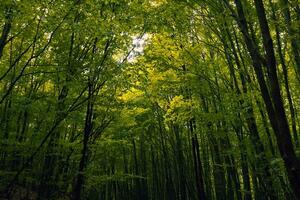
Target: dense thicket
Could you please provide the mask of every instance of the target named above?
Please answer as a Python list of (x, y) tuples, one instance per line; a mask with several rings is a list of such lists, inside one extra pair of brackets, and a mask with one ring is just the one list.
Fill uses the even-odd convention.
[(236, 199), (240, 200), (261, 199), (300, 199), (300, 143), (299, 139), (300, 51), (300, 2), (296, 0), (152, 0), (5, 0), (0, 3), (0, 199), (132, 199), (175, 200)]

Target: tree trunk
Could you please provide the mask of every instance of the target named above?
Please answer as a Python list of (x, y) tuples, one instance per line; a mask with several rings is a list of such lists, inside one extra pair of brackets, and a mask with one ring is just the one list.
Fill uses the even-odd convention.
[(77, 176), (75, 182), (72, 193), (72, 200), (79, 200), (81, 199), (81, 195), (82, 187), (84, 184), (84, 174), (87, 162), (88, 156), (88, 145), (89, 137), (92, 131), (93, 108), (93, 96), (92, 98), (93, 92), (93, 87), (92, 83), (89, 83), (88, 95), (88, 100), (86, 114), (85, 125), (83, 139), (83, 147), (81, 155), (81, 159), (79, 165)]
[(12, 8), (9, 8), (7, 11), (8, 15), (7, 13), (5, 17), (5, 22), (2, 32), (0, 39), (0, 60), (3, 55), (3, 51), (6, 44), (7, 44), (7, 40), (9, 33), (11, 29), (12, 23), (11, 25), (12, 21)]
[(273, 43), (270, 34), (262, 1), (258, 0), (255, 0), (255, 5), (263, 38), (263, 42), (266, 53), (266, 64), (268, 68), (268, 77), (271, 89), (270, 94), (263, 75), (261, 57), (256, 46), (254, 44), (249, 35), (247, 23), (240, 0), (235, 0), (239, 18), (237, 20), (240, 28), (243, 34), (244, 38), (246, 44), (252, 60), (258, 82), (260, 86), (262, 96), (264, 100), (269, 118), (276, 137), (281, 156), (284, 161), (286, 169), (288, 173), (289, 180), (296, 196), (300, 199), (300, 165), (294, 151), (289, 128), (284, 109), (279, 86), (276, 69), (276, 62), (273, 47)]
[(300, 199), (300, 165), (299, 161), (296, 157), (292, 142), (289, 127), (284, 108), (277, 76), (276, 65), (276, 61), (273, 46), (273, 42), (270, 33), (269, 28), (266, 17), (264, 6), (262, 0), (255, 0), (255, 5), (259, 21), (261, 31), (263, 39), (263, 43), (266, 53), (266, 59), (268, 68), (271, 92), (271, 94), (273, 101), (275, 113), (275, 116), (277, 120), (277, 127), (273, 127), (278, 130), (276, 135), (277, 139), (277, 143), (282, 157), (284, 161), (290, 182), (296, 196)]
[(198, 200), (205, 200), (206, 198), (204, 186), (203, 175), (202, 171), (203, 171), (202, 167), (202, 163), (200, 158), (199, 145), (198, 140), (196, 135), (195, 134), (192, 138), (192, 149), (194, 164), (195, 177), (196, 181), (196, 186), (198, 198)]

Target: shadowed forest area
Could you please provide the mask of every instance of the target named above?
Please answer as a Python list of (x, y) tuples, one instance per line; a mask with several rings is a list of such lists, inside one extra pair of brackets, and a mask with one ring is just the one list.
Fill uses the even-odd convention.
[(300, 37), (300, 0), (0, 0), (0, 200), (257, 200), (300, 200)]

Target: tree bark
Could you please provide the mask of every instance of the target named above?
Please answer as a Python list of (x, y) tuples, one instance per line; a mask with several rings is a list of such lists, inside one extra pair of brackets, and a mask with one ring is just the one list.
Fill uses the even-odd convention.
[(255, 5), (262, 35), (263, 39), (263, 43), (266, 53), (266, 58), (269, 75), (271, 94), (273, 101), (275, 111), (275, 115), (277, 122), (278, 127), (274, 127), (278, 129), (276, 136), (277, 138), (277, 143), (279, 147), (280, 152), (285, 164), (289, 179), (293, 190), (296, 196), (300, 199), (300, 164), (297, 158), (294, 150), (288, 123), (284, 108), (282, 99), (280, 91), (280, 88), (277, 76), (275, 55), (273, 46), (273, 42), (271, 37), (263, 3), (262, 0), (255, 0)]
[(88, 147), (89, 137), (92, 131), (93, 125), (92, 127), (93, 111), (93, 97), (92, 99), (93, 91), (93, 87), (92, 83), (89, 83), (88, 95), (88, 100), (86, 114), (85, 125), (83, 139), (83, 147), (81, 155), (81, 159), (80, 161), (77, 175), (73, 189), (72, 196), (72, 200), (79, 200), (81, 199), (81, 195), (82, 187), (84, 184), (84, 174), (87, 162), (88, 156)]
[(6, 14), (5, 18), (5, 22), (2, 32), (0, 39), (0, 59), (1, 59), (3, 55), (3, 51), (6, 44), (7, 44), (7, 40), (9, 33), (11, 29), (12, 23), (12, 8), (9, 8), (7, 12), (9, 13), (7, 14)]
[(270, 33), (263, 4), (261, 0), (255, 0), (255, 5), (262, 35), (264, 48), (266, 52), (266, 63), (268, 74), (268, 78), (270, 86), (270, 94), (266, 84), (262, 68), (262, 64), (263, 62), (257, 48), (249, 36), (247, 24), (242, 5), (239, 0), (235, 0), (236, 5), (239, 18), (236, 19), (243, 34), (244, 38), (246, 44), (252, 60), (258, 82), (260, 86), (262, 96), (264, 100), (269, 118), (276, 137), (281, 156), (284, 161), (290, 183), (297, 198), (300, 198), (300, 165), (295, 153), (292, 142), (289, 128), (282, 101), (276, 70), (276, 62), (273, 47), (273, 42)]

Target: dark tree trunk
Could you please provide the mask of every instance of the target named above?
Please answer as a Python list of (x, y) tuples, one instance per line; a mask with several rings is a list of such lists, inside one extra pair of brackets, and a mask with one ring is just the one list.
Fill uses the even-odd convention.
[(297, 31), (292, 24), (291, 19), (291, 14), (289, 8), (289, 1), (287, 0), (282, 0), (280, 1), (282, 5), (283, 13), (287, 27), (288, 32), (291, 43), (292, 51), (294, 58), (294, 59), (296, 66), (296, 72), (298, 76), (299, 82), (300, 80), (300, 66), (299, 41), (296, 39), (299, 39), (299, 34), (297, 37)]
[(237, 20), (240, 28), (243, 34), (244, 38), (246, 44), (252, 60), (258, 82), (260, 86), (262, 96), (264, 100), (269, 118), (276, 137), (281, 156), (284, 161), (286, 169), (288, 173), (289, 180), (296, 196), (300, 199), (300, 165), (294, 151), (288, 124), (284, 109), (279, 86), (276, 69), (276, 62), (273, 47), (273, 43), (271, 38), (263, 4), (261, 0), (255, 0), (255, 5), (263, 38), (263, 42), (266, 53), (266, 62), (270, 87), (270, 94), (264, 78), (264, 74), (262, 70), (262, 60), (257, 48), (254, 44), (249, 35), (247, 23), (240, 0), (235, 0), (235, 5), (236, 3), (239, 18)]
[(284, 161), (290, 182), (296, 196), (300, 199), (300, 165), (299, 161), (296, 156), (294, 150), (288, 123), (285, 112), (281, 95), (280, 90), (279, 84), (277, 76), (276, 65), (276, 61), (273, 46), (273, 42), (271, 37), (263, 3), (261, 0), (255, 0), (255, 5), (258, 17), (263, 40), (264, 47), (266, 52), (266, 59), (268, 68), (271, 92), (271, 94), (273, 101), (275, 113), (275, 116), (277, 120), (277, 127), (273, 127), (278, 129), (276, 136), (277, 138), (277, 142), (282, 157)]
[(9, 33), (11, 29), (12, 23), (11, 25), (12, 21), (12, 8), (10, 8), (6, 11), (7, 13), (5, 18), (5, 22), (2, 32), (0, 39), (0, 60), (3, 55), (3, 51), (6, 44), (7, 44), (7, 40)]
[[(284, 80), (284, 85), (289, 106), (290, 114), (292, 125), (292, 131), (295, 142), (295, 146), (299, 147), (299, 140), (297, 132), (295, 109), (293, 103), (289, 85), (287, 67), (284, 54), (283, 55), (282, 49), (280, 33), (278, 24), (275, 24), (276, 39), (277, 47), (277, 51), (282, 69)], [(284, 7), (284, 11), (286, 20), (290, 22), (290, 16), (289, 9), (288, 7)], [(274, 7), (275, 6), (270, 3), (272, 7), (272, 17), (275, 22), (277, 19), (275, 12)], [(299, 63), (297, 64), (300, 64), (300, 58), (298, 52), (297, 52), (295, 56), (295, 60), (299, 59)], [(292, 24), (288, 23), (289, 32), (291, 32), (291, 25)], [(289, 3), (285, 0), (281, 0), (287, 4), (283, 6), (288, 6), (287, 3)], [(292, 42), (297, 43), (293, 37), (292, 39), (291, 38)], [(293, 50), (295, 48), (296, 48), (297, 44), (294, 44)], [(299, 71), (300, 69), (300, 65), (297, 67)], [(291, 34), (290, 37), (292, 37)], [(299, 73), (298, 76), (300, 75)]]
[(85, 125), (83, 139), (83, 147), (81, 155), (81, 159), (79, 165), (77, 176), (75, 182), (72, 193), (72, 200), (79, 200), (81, 199), (81, 195), (82, 187), (84, 184), (84, 174), (88, 158), (88, 144), (90, 135), (92, 131), (93, 110), (93, 96), (92, 98), (93, 92), (93, 87), (92, 83), (89, 83), (88, 92), (88, 101), (86, 113)]
[(196, 135), (195, 134), (192, 138), (192, 150), (194, 162), (194, 167), (196, 183), (196, 186), (198, 198), (200, 200), (205, 200), (206, 198), (204, 186), (203, 174), (202, 171), (203, 171), (202, 167), (202, 163), (200, 158), (199, 145), (198, 140)]

